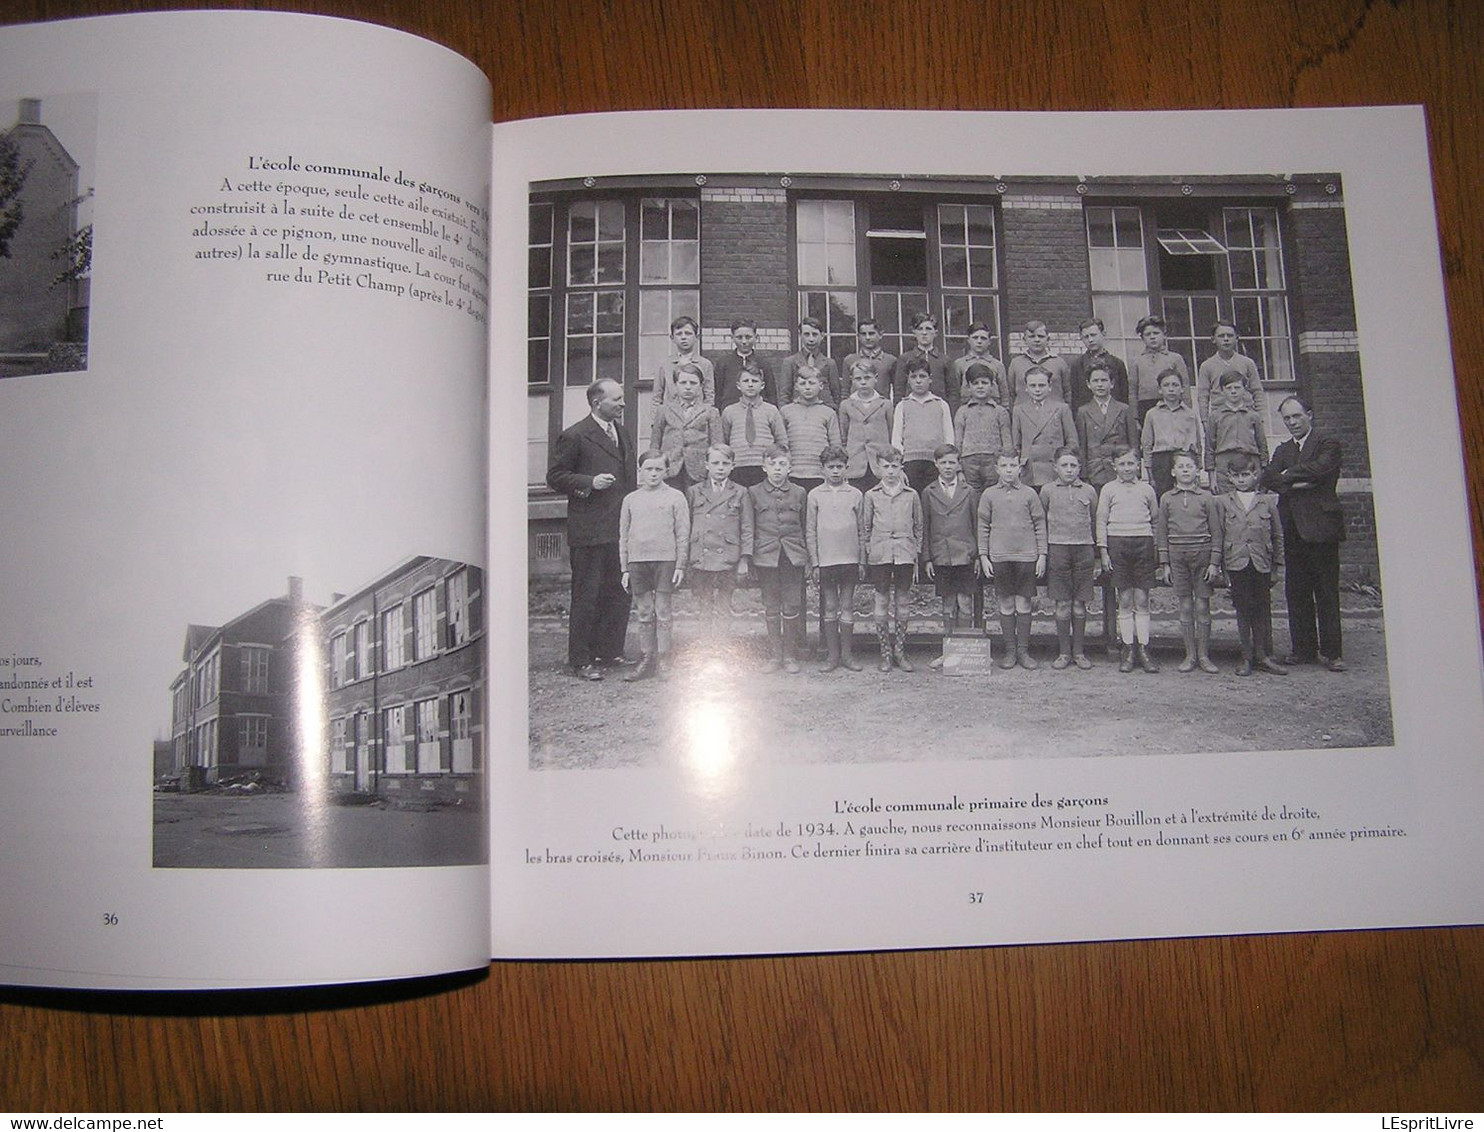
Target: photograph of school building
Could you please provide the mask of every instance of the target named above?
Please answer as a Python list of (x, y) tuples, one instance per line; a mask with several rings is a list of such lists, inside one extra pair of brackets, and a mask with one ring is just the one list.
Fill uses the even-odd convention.
[(670, 321), (689, 314), (701, 327), (701, 351), (715, 361), (731, 349), (730, 325), (738, 316), (757, 320), (759, 354), (774, 367), (794, 349), (800, 317), (818, 317), (836, 365), (856, 349), (856, 319), (877, 318), (886, 352), (899, 357), (913, 346), (910, 317), (925, 310), (938, 320), (940, 349), (951, 359), (964, 353), (969, 325), (981, 321), (992, 329), (991, 352), (1006, 363), (1022, 349), (1025, 323), (1038, 319), (1048, 326), (1052, 349), (1070, 362), (1083, 352), (1078, 325), (1091, 315), (1104, 320), (1108, 348), (1128, 363), (1144, 348), (1134, 327), (1151, 312), (1167, 319), (1169, 348), (1183, 357), (1191, 377), (1215, 351), (1210, 332), (1217, 318), (1233, 320), (1265, 386), (1270, 444), (1287, 438), (1277, 407), (1290, 391), (1308, 396), (1320, 425), (1344, 444), (1345, 465), (1338, 489), (1347, 517), (1341, 569), (1347, 578), (1375, 581), (1378, 569), (1364, 405), (1342, 187), (1339, 177), (1325, 173), (1231, 177), (964, 177), (696, 173), (593, 178), (533, 183), (530, 200), (528, 387), (529, 562), (533, 579), (566, 577), (565, 500), (545, 486), (550, 449), (561, 430), (589, 413), (584, 390), (597, 377), (620, 381), (626, 392), (625, 427), (641, 452), (649, 444), (653, 376), (672, 351)]
[[(86, 369), (92, 238), (88, 180), (93, 174), (78, 161), (86, 151), (77, 148), (95, 128), (93, 100), (75, 97), (63, 99), (26, 98), (12, 104), (14, 119), (7, 129), (0, 118), (0, 378)], [(44, 117), (43, 107), (50, 111), (61, 107), (70, 113)], [(52, 127), (72, 137), (72, 150)]]
[[(651, 764), (695, 755), (688, 738), (702, 719), (736, 757), (805, 762), (1104, 755), (1391, 745), (1393, 737), (1376, 524), (1343, 183), (1337, 174), (1264, 172), (1216, 176), (984, 176), (690, 172), (533, 182), (529, 198), (527, 440), (531, 767), (568, 769)], [(799, 346), (800, 319), (817, 319), (836, 368), (858, 348), (857, 323), (874, 318), (888, 355), (913, 350), (912, 317), (923, 312), (936, 320), (938, 352), (949, 361), (965, 354), (971, 325), (990, 328), (990, 353), (1007, 365), (1027, 349), (1027, 323), (1045, 323), (1052, 353), (1072, 365), (1084, 354), (1083, 323), (1101, 319), (1107, 348), (1130, 368), (1145, 348), (1138, 322), (1159, 315), (1191, 381), (1216, 350), (1214, 323), (1232, 322), (1264, 388), (1267, 456), (1290, 437), (1280, 412), (1290, 393), (1307, 399), (1316, 432), (1344, 446), (1337, 486), (1345, 535), (1338, 545), (1347, 664), (1303, 663), (1286, 678), (1235, 679), (1238, 631), (1225, 589), (1213, 601), (1212, 649), (1219, 673), (1176, 671), (1183, 628), (1170, 587), (1150, 591), (1154, 648), (1169, 660), (1160, 675), (1121, 674), (1117, 652), (1095, 654), (1092, 671), (1055, 671), (1046, 648), (1056, 626), (1044, 595), (1032, 613), (1041, 669), (945, 679), (921, 656), (914, 673), (854, 673), (762, 675), (764, 617), (751, 582), (736, 592), (729, 647), (708, 650), (682, 589), (674, 609), (675, 668), (670, 682), (573, 679), (567, 659), (567, 498), (546, 482), (559, 434), (588, 415), (587, 387), (598, 377), (620, 382), (626, 398), (621, 424), (635, 453), (650, 447), (655, 376), (674, 354), (671, 321), (686, 314), (698, 323), (700, 352), (721, 370), (737, 318), (756, 323), (758, 355), (776, 376)], [(916, 650), (937, 656), (942, 628), (932, 584), (919, 575), (906, 617)], [(856, 586), (857, 653), (871, 653), (869, 583)], [(1088, 606), (1113, 646), (1111, 597), (1104, 590)], [(988, 585), (983, 630), (999, 656), (1004, 645)], [(1279, 654), (1294, 651), (1281, 603), (1273, 612)], [(802, 661), (817, 630), (817, 595), (809, 592)], [(627, 658), (633, 662), (642, 638), (631, 622)]]
[[(352, 808), (376, 807), (423, 819), (444, 810), (481, 811), (482, 798), (484, 661), (483, 570), (448, 559), (414, 555), (349, 593), (336, 593), (324, 608), (305, 601), (301, 579), (290, 576), (287, 593), (266, 600), (220, 626), (188, 625), (179, 674), (172, 684), (171, 792), (156, 794), (156, 863), (187, 867), (465, 863), (482, 858), (482, 832), (476, 818), (440, 838), (419, 832), (396, 845), (398, 827), (376, 828), (368, 818), (342, 816)], [(282, 835), (281, 853), (255, 858), (261, 842), (219, 841), (193, 859), (188, 842), (245, 829)], [(253, 805), (273, 818), (245, 826), (221, 807), (242, 804), (254, 792)], [(312, 844), (297, 845), (306, 811), (318, 812)]]

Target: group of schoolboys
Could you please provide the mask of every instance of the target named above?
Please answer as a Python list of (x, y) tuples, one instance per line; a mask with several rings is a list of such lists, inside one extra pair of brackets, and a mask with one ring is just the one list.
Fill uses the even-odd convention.
[(1146, 348), (1128, 367), (1104, 345), (1102, 321), (1088, 318), (1079, 329), (1086, 351), (1070, 365), (1052, 350), (1044, 322), (1026, 324), (1023, 349), (1005, 366), (991, 353), (992, 331), (982, 322), (968, 327), (966, 353), (950, 361), (937, 345), (937, 321), (921, 313), (912, 322), (914, 347), (899, 359), (885, 352), (875, 319), (858, 323), (858, 348), (837, 368), (817, 319), (801, 320), (798, 349), (775, 369), (756, 352), (757, 325), (743, 318), (732, 324), (733, 350), (715, 364), (700, 355), (696, 322), (684, 316), (671, 325), (675, 351), (655, 381), (651, 447), (639, 458), (638, 489), (623, 500), (619, 535), (623, 583), (637, 601), (644, 659), (628, 680), (664, 674), (672, 593), (688, 576), (713, 636), (730, 613), (732, 589), (752, 571), (762, 592), (769, 648), (765, 671), (800, 671), (806, 574), (818, 582), (826, 671), (862, 669), (853, 654), (855, 586), (870, 581), (880, 671), (914, 669), (905, 652), (905, 601), (919, 566), (941, 596), (946, 638), (972, 617), (972, 599), (984, 579), (995, 584), (1003, 642), (1002, 668), (1038, 667), (1029, 650), (1033, 600), (1041, 578), (1055, 607), (1059, 647), (1052, 668), (1091, 668), (1084, 646), (1086, 607), (1099, 572), (1116, 589), (1122, 672), (1159, 670), (1149, 651), (1149, 592), (1157, 579), (1175, 587), (1186, 654), (1179, 670), (1218, 671), (1209, 656), (1211, 588), (1224, 571), (1231, 585), (1243, 658), (1236, 674), (1287, 673), (1273, 658), (1269, 593), (1283, 560), (1283, 538), (1275, 496), (1257, 491), (1267, 448), (1263, 391), (1255, 364), (1237, 351), (1237, 329), (1226, 321), (1212, 328), (1217, 353), (1201, 364), (1193, 392), (1184, 360), (1166, 346), (1164, 320), (1147, 317), (1136, 328)]

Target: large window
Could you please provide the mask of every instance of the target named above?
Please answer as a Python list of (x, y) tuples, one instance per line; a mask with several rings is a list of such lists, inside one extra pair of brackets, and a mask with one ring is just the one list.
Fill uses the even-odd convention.
[(474, 747), (472, 735), (472, 690), (463, 690), (451, 693), (449, 697), (450, 727), (452, 746), (452, 768), (455, 773), (471, 773), (476, 769)]
[(373, 672), (371, 624), (369, 620), (363, 620), (356, 623), (352, 632), (355, 672), (354, 678), (364, 678), (370, 676)]
[(460, 569), (448, 577), (446, 584), (448, 621), (448, 647), (453, 648), (465, 644), (471, 636), (469, 593), (469, 577), (467, 569)]
[(438, 731), (438, 701), (433, 699), (418, 701), (415, 705), (415, 718), (417, 747), (416, 764), (419, 773), (437, 773), (441, 768)]
[(1094, 314), (1104, 320), (1110, 347), (1128, 360), (1143, 348), (1134, 329), (1140, 317), (1156, 311), (1167, 319), (1169, 347), (1184, 357), (1192, 373), (1216, 350), (1210, 340), (1212, 325), (1219, 319), (1236, 321), (1243, 351), (1254, 359), (1264, 382), (1289, 383), (1295, 379), (1278, 209), (1265, 206), (1226, 206), (1217, 201), (1182, 198), (1151, 203), (1089, 204), (1085, 213)]
[(383, 727), (385, 758), (384, 770), (388, 774), (404, 774), (409, 772), (406, 747), (408, 732), (408, 705), (400, 705), (383, 710)]
[(999, 350), (998, 256), (994, 205), (978, 203), (940, 203), (915, 194), (866, 196), (848, 200), (799, 199), (794, 207), (798, 313), (819, 318), (826, 329), (828, 352), (838, 360), (855, 349), (857, 320), (868, 316), (877, 319), (885, 349), (898, 356), (912, 348), (911, 318), (921, 312), (931, 313), (938, 324), (940, 345), (953, 355), (964, 350), (969, 324), (986, 322)]
[(437, 624), (436, 591), (433, 587), (414, 595), (413, 602), (414, 646), (414, 660), (424, 660), (434, 655), (437, 651)]
[(238, 719), (238, 760), (240, 764), (257, 766), (266, 765), (267, 756), (269, 717), (261, 715), (240, 715)]
[(391, 671), (402, 667), (405, 663), (404, 636), (404, 617), (403, 608), (400, 604), (388, 610), (382, 615), (383, 671)]
[(200, 666), (197, 673), (197, 705), (206, 705), (217, 698), (220, 685), (220, 665), (221, 657), (220, 650), (216, 649)]
[(347, 718), (342, 717), (331, 720), (330, 748), (330, 768), (332, 773), (340, 774), (349, 773), (352, 765), (353, 753), (347, 742)]
[(240, 650), (242, 691), (252, 694), (265, 694), (269, 691), (268, 676), (270, 649), (260, 646), (245, 646)]

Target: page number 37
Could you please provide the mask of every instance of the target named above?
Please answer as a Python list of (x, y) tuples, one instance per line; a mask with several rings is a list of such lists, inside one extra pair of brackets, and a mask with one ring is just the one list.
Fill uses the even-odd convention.
[(968, 903), (977, 905), (979, 904), (983, 904), (984, 896), (983, 892), (970, 892), (968, 895)]

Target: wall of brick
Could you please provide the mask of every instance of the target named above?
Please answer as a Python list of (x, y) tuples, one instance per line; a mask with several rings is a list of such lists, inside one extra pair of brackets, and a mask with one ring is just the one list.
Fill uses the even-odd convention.
[(1032, 319), (1044, 320), (1053, 336), (1053, 347), (1065, 353), (1080, 353), (1076, 325), (1092, 311), (1089, 272), (1081, 198), (1070, 192), (1065, 198), (1003, 198), (1002, 229), (1004, 277), (1002, 316), (1014, 351), (1024, 324)]
[[(788, 206), (781, 193), (774, 199), (765, 194), (755, 199), (728, 199), (736, 194), (709, 191), (702, 201), (701, 307), (706, 328), (729, 327), (733, 318), (746, 315), (757, 319), (761, 330), (787, 331), (796, 322), (790, 272), (788, 233)], [(777, 335), (766, 335), (765, 350), (778, 345)], [(709, 348), (715, 341), (714, 335), (702, 345)]]
[(78, 193), (76, 165), (48, 128), (40, 125), (20, 124), (9, 135), (19, 151), (22, 164), (31, 166), (22, 194), (24, 217), (11, 243), (9, 257), (0, 262), (0, 350), (45, 350), (52, 342), (65, 339), (72, 287), (51, 284), (63, 265), (52, 256), (72, 234), (76, 209), (68, 204)]
[(1356, 325), (1345, 214), (1340, 200), (1328, 200), (1321, 202), (1297, 202), (1284, 214), (1288, 229), (1286, 248), (1289, 258), (1288, 280), (1292, 305), (1301, 331), (1333, 331), (1354, 330)]

